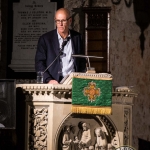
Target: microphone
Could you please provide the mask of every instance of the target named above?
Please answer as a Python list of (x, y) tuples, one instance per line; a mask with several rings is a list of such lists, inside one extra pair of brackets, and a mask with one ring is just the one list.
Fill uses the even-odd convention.
[(43, 74), (49, 69), (58, 58), (59, 56), (63, 54), (64, 47), (67, 43), (69, 41), (70, 37), (67, 37), (67, 38), (63, 40), (59, 53), (56, 57), (49, 65), (43, 72)]

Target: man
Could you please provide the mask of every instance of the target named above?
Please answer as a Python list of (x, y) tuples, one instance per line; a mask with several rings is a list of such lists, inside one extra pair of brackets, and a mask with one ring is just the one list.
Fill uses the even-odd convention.
[[(41, 36), (38, 42), (37, 50), (35, 58), (35, 66), (36, 72), (41, 71), (45, 71), (43, 77), (43, 81), (44, 83), (57, 84), (61, 81), (61, 79), (72, 72), (85, 72), (85, 59), (77, 58), (72, 58), (71, 54), (84, 54), (84, 52), (82, 46), (82, 42), (81, 35), (77, 32), (69, 29), (70, 24), (71, 26), (72, 19), (68, 10), (64, 8), (60, 8), (62, 9), (57, 10), (55, 16), (55, 21), (57, 29), (51, 31)], [(55, 59), (59, 54), (60, 50), (64, 51), (63, 52), (63, 53), (48, 69), (48, 67)], [(65, 43), (65, 45), (63, 41), (67, 41)], [(63, 42), (63, 47), (62, 45)]]
[(91, 143), (91, 132), (89, 128), (87, 126), (86, 122), (80, 122), (81, 126), (82, 126), (82, 130), (80, 132), (79, 130), (78, 137), (80, 141), (79, 142), (79, 149), (84, 150), (89, 150), (89, 147), (91, 150), (92, 146), (90, 145)]
[(99, 127), (95, 129), (96, 140), (95, 149), (96, 150), (107, 150), (107, 140), (105, 134), (100, 127)]
[(62, 150), (74, 150), (74, 145), (73, 140), (71, 134), (72, 134), (70, 130), (71, 127), (68, 125), (67, 124), (64, 128), (64, 132), (62, 141), (63, 147), (62, 145)]

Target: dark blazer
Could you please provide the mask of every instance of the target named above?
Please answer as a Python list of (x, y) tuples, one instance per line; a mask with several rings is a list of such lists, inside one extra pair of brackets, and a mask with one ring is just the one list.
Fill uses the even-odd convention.
[[(50, 63), (52, 63), (55, 58), (59, 55), (59, 49), (60, 51), (57, 31), (56, 29), (46, 33), (40, 37), (38, 42), (37, 49), (35, 57), (35, 66), (36, 72), (40, 71), (44, 71)], [(58, 58), (53, 64), (44, 74), (43, 82), (46, 83), (50, 81), (51, 80), (57, 80), (59, 83), (60, 79), (60, 75), (58, 73), (60, 70), (60, 59)], [(81, 34), (75, 31), (71, 30), (70, 29), (71, 40), (72, 44), (73, 54), (84, 54), (84, 51), (82, 47), (82, 43)], [(85, 59), (81, 58), (74, 58), (74, 63), (75, 71), (78, 72), (85, 72), (86, 63)]]

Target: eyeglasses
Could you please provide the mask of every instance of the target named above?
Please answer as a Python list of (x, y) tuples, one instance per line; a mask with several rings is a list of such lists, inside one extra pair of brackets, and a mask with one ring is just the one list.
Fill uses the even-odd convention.
[(61, 24), (60, 23), (66, 24), (67, 22), (71, 17), (70, 17), (65, 20), (55, 20), (56, 25), (57, 24)]

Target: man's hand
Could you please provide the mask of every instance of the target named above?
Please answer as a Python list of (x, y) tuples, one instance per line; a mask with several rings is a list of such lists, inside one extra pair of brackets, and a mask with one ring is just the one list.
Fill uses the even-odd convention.
[(59, 83), (55, 80), (51, 80), (47, 83), (50, 84), (57, 84)]

